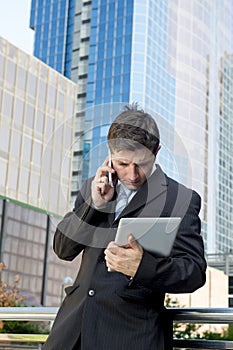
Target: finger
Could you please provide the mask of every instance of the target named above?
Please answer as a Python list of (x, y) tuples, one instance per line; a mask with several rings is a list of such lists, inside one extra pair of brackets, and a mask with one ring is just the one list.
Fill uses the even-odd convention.
[(108, 166), (109, 160), (109, 158), (108, 155), (103, 163), (104, 166)]
[(109, 251), (107, 252), (106, 252), (105, 256), (105, 260), (108, 267), (111, 267), (108, 265), (113, 265), (116, 257), (117, 256), (113, 254)]
[(99, 167), (99, 171), (98, 169), (94, 178), (94, 180), (96, 183), (100, 182), (104, 182), (108, 183), (108, 178), (107, 173), (112, 173), (112, 175), (115, 171), (115, 170), (109, 167), (101, 167), (100, 169)]
[(107, 187), (105, 183), (98, 183), (97, 182), (96, 187), (97, 192), (101, 194), (102, 195), (104, 195), (106, 193)]
[(102, 183), (107, 184), (108, 183), (108, 179), (107, 176), (102, 176), (99, 178), (94, 179), (94, 182), (97, 186)]
[(107, 176), (103, 176), (100, 178), (100, 182), (103, 183), (108, 184), (108, 177)]
[(108, 246), (107, 252), (109, 252), (114, 255), (118, 255), (119, 253), (119, 247), (115, 244), (113, 243), (109, 248)]
[(115, 242), (113, 241), (111, 241), (108, 245), (105, 251), (110, 248), (114, 246), (115, 246)]
[(115, 170), (111, 167), (106, 165), (104, 166), (99, 167), (97, 171), (95, 176), (95, 180), (99, 181), (98, 180), (103, 176), (106, 176), (106, 173), (109, 172), (113, 174), (114, 172), (115, 174)]

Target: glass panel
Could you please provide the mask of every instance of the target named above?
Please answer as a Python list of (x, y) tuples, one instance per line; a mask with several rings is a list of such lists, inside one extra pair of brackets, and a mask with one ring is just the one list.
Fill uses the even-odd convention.
[(15, 76), (16, 68), (15, 63), (14, 63), (9, 60), (7, 61), (6, 70), (6, 74), (5, 78), (7, 83), (7, 87), (12, 89), (14, 87), (15, 81)]
[(35, 76), (33, 74), (29, 73), (28, 74), (28, 83), (27, 88), (28, 94), (32, 96), (33, 97), (37, 96), (36, 95), (36, 81), (37, 81)]
[(51, 87), (48, 87), (48, 106), (52, 109), (56, 108), (55, 107), (55, 103), (56, 91), (54, 87), (53, 86), (49, 86)]
[(39, 81), (38, 94), (38, 103), (40, 108), (43, 108), (44, 104), (45, 106), (46, 98), (46, 87), (47, 87), (45, 82), (41, 80)]
[(3, 78), (4, 72), (5, 71), (4, 68), (4, 57), (0, 55), (0, 82)]
[(32, 162), (37, 165), (40, 165), (41, 161), (41, 153), (42, 149), (41, 144), (35, 141), (34, 141), (33, 145), (33, 149)]
[(7, 128), (3, 126), (1, 126), (0, 131), (0, 151), (4, 151), (8, 153), (9, 151), (9, 141), (10, 133), (9, 128)]
[(17, 189), (18, 173), (18, 166), (17, 168), (15, 164), (10, 163), (8, 168), (9, 170), (8, 174), (7, 185), (10, 191), (13, 190), (15, 191)]
[(51, 137), (53, 132), (53, 128), (54, 120), (52, 118), (48, 117), (47, 116), (46, 123), (46, 135), (47, 137)]
[(43, 133), (44, 123), (44, 116), (43, 112), (42, 112), (38, 110), (36, 117), (36, 129), (39, 133)]
[(28, 161), (29, 163), (31, 156), (32, 140), (26, 136), (24, 136), (23, 141), (23, 150), (22, 154), (23, 156), (23, 160)]
[(23, 101), (16, 98), (15, 100), (14, 113), (14, 120), (16, 124), (20, 126), (20, 124), (22, 128), (23, 124), (23, 117), (24, 109), (24, 105)]
[(29, 128), (33, 128), (34, 122), (34, 107), (30, 105), (28, 105), (26, 106), (26, 110), (25, 125), (28, 126)]
[(0, 183), (0, 187), (5, 188), (6, 188), (6, 180), (7, 168), (7, 164), (2, 158), (1, 160), (1, 170)]
[(53, 161), (52, 172), (55, 174), (59, 174), (60, 172), (61, 164), (60, 153), (56, 152), (53, 152)]
[(34, 173), (31, 173), (30, 175), (30, 179), (29, 192), (31, 199), (34, 198), (32, 199), (36, 199), (38, 198), (39, 190), (38, 192), (39, 182), (39, 176)]
[(20, 172), (20, 180), (19, 191), (23, 193), (28, 193), (29, 174), (28, 170), (23, 168), (24, 167), (21, 167)]
[(64, 94), (59, 92), (58, 95), (58, 110), (62, 113), (64, 113)]
[(50, 146), (48, 146), (44, 149), (46, 150), (43, 152), (42, 164), (43, 168), (43, 175), (42, 180), (42, 182), (44, 177), (45, 179), (45, 174), (50, 175), (51, 169), (52, 153), (52, 148), (51, 150)]
[(13, 100), (13, 96), (9, 94), (6, 91), (3, 95), (3, 104), (2, 111), (3, 115), (4, 115), (10, 118), (12, 117), (12, 108)]
[(17, 132), (13, 130), (12, 132), (11, 143), (11, 148), (10, 150), (11, 154), (15, 155), (15, 156), (19, 157), (20, 154), (21, 140), (22, 135)]
[(23, 90), (21, 91), (25, 91), (26, 81), (26, 73), (25, 69), (19, 66), (18, 65), (17, 74), (17, 80), (16, 84), (17, 88)]

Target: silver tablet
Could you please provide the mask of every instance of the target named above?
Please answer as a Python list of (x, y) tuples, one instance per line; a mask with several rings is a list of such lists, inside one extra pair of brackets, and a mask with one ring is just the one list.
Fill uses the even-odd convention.
[(135, 238), (144, 249), (157, 254), (160, 256), (165, 257), (169, 256), (181, 221), (181, 217), (165, 217), (155, 218), (121, 218), (119, 224), (116, 235), (115, 240), (116, 243), (121, 246), (127, 244), (128, 237), (131, 232)]

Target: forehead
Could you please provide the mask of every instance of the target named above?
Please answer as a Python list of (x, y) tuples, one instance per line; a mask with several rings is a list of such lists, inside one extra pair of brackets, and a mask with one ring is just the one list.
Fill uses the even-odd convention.
[(131, 162), (136, 164), (141, 162), (150, 161), (154, 159), (153, 155), (151, 151), (144, 147), (144, 148), (137, 149), (133, 151), (127, 150), (116, 151), (112, 153), (112, 159), (115, 160), (123, 161), (127, 162)]

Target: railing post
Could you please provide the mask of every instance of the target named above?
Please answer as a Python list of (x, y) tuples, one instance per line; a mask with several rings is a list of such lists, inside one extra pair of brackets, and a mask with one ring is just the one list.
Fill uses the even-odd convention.
[(166, 314), (165, 323), (165, 330), (164, 343), (165, 341), (164, 348), (166, 350), (173, 350), (173, 318), (172, 314), (167, 312)]
[(2, 261), (2, 254), (3, 240), (5, 237), (7, 222), (7, 217), (8, 201), (7, 199), (3, 199), (2, 214), (0, 232), (0, 261)]
[(48, 265), (49, 244), (50, 232), (50, 216), (48, 213), (47, 217), (46, 232), (45, 246), (44, 253), (43, 272), (42, 281), (41, 300), (41, 304), (44, 305), (46, 304), (47, 283)]

